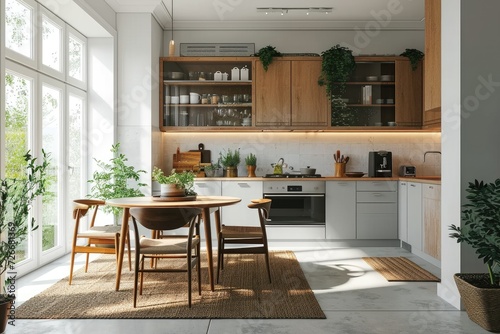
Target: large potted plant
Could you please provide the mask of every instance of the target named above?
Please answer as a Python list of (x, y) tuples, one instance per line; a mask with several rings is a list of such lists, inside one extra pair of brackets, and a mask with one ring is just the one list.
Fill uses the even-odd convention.
[[(37, 158), (33, 157), (29, 151), (23, 156), (26, 163), (25, 168), (24, 176), (16, 178), (9, 178), (1, 179), (0, 226), (0, 275), (3, 279), (5, 272), (14, 271), (16, 256), (15, 252), (19, 244), (25, 240), (29, 232), (34, 230), (38, 227), (33, 217), (28, 220), (30, 210), (35, 199), (45, 193), (48, 179), (49, 158), (47, 153), (42, 150), (43, 158), (41, 164), (37, 164)], [(5, 278), (3, 289), (3, 293), (0, 293), (0, 332), (4, 333), (7, 323), (8, 315), (10, 311), (11, 305), (15, 297), (15, 292), (13, 288), (15, 278), (8, 274)]]
[(165, 175), (163, 171), (159, 168), (155, 166), (152, 173), (152, 178), (160, 184), (162, 197), (175, 197), (194, 196), (197, 194), (194, 190), (194, 180), (195, 176), (194, 172), (190, 171), (184, 171), (178, 174), (174, 168), (169, 175)]
[(238, 172), (237, 167), (241, 161), (239, 149), (235, 150), (233, 150), (229, 149), (224, 152), (224, 154), (220, 153), (220, 161), (222, 165), (224, 168), (224, 172), (226, 177), (236, 177), (238, 176)]
[(475, 251), (479, 259), (483, 260), (486, 265), (488, 272), (483, 274), (471, 273), (461, 273), (453, 275), (469, 318), (487, 330), (500, 333), (500, 200), (500, 178), (491, 183), (486, 183), (477, 181), (471, 182), (466, 190), (468, 203), (463, 205), (461, 226), (451, 225), (450, 230), (454, 232), (449, 234), (451, 238), (456, 238), (459, 243), (464, 242), (470, 245)]
[(408, 58), (410, 62), (413, 72), (417, 69), (419, 63), (422, 59), (424, 57), (424, 53), (419, 50), (415, 49), (405, 49), (405, 52), (401, 53), (400, 56), (403, 56)]
[[(111, 151), (114, 156), (107, 162), (99, 160), (95, 160), (98, 168), (92, 175), (92, 179), (88, 180), (91, 185), (90, 193), (87, 197), (105, 200), (117, 198), (132, 197), (141, 197), (145, 195), (139, 190), (147, 184), (138, 182), (142, 174), (147, 172), (144, 170), (136, 170), (135, 167), (127, 165), (128, 160), (125, 155), (119, 152), (120, 144), (112, 145)], [(117, 224), (119, 216), (122, 210), (121, 208), (109, 206), (104, 206), (102, 211), (114, 214), (115, 224)], [(136, 182), (136, 186), (131, 186), (130, 182)]]

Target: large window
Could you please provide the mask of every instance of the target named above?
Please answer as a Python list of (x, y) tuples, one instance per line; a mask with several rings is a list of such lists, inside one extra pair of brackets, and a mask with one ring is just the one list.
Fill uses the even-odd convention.
[(35, 206), (31, 212), (39, 226), (17, 250), (18, 274), (29, 271), (65, 253), (65, 231), (71, 208), (71, 199), (85, 196), (84, 188), (86, 177), (82, 159), (86, 146), (82, 139), (84, 131), (86, 108), (86, 38), (55, 15), (32, 0), (5, 0), (5, 30), (6, 68), (4, 81), (5, 93), (5, 147), (5, 176), (16, 177), (20, 172), (20, 168), (23, 164), (23, 156), (28, 149), (35, 155), (39, 157), (42, 149), (50, 155), (51, 163), (46, 195)]

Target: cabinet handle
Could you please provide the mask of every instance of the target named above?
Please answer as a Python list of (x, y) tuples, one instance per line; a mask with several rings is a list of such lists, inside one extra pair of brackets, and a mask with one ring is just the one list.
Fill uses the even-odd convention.
[(238, 182), (237, 184), (240, 186), (249, 187), (249, 184), (247, 183), (242, 183)]
[(410, 184), (411, 187), (416, 187), (416, 185), (414, 184)]
[(403, 185), (407, 185), (406, 184), (405, 182), (403, 182), (399, 184)]
[(429, 186), (429, 189), (434, 189), (434, 187), (433, 186)]
[(384, 195), (381, 193), (373, 193), (373, 196), (379, 197)]

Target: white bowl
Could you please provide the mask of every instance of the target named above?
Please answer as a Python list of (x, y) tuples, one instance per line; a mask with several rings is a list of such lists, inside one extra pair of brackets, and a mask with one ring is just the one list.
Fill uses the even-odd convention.
[(367, 76), (366, 79), (366, 81), (378, 81), (378, 76)]

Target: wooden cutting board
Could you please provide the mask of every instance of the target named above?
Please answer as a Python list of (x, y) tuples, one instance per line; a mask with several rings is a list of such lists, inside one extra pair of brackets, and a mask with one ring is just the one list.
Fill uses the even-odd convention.
[(198, 169), (201, 162), (201, 151), (195, 152), (181, 152), (173, 154), (173, 168), (180, 172), (186, 170), (193, 170), (194, 166), (198, 166)]

